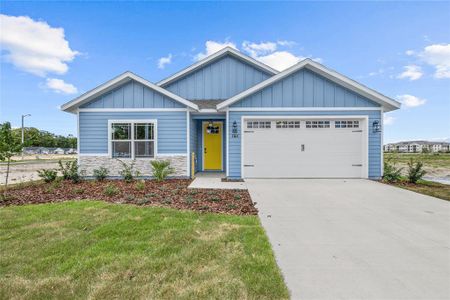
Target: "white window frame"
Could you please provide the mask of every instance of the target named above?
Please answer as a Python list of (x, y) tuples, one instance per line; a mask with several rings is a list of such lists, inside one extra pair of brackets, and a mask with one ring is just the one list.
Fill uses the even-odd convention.
[[(118, 158), (125, 160), (151, 160), (156, 158), (158, 154), (158, 128), (156, 119), (131, 119), (133, 120), (125, 119), (121, 119), (117, 120), (108, 120), (108, 156), (113, 159), (112, 150), (112, 124), (117, 123), (121, 124), (130, 123), (131, 125), (131, 140), (122, 140), (131, 142), (131, 157), (127, 158)], [(152, 123), (153, 125), (154, 135), (153, 139), (154, 145), (154, 153), (153, 157), (135, 157), (135, 141), (149, 141), (147, 140), (134, 140), (135, 131), (134, 124), (137, 123)]]

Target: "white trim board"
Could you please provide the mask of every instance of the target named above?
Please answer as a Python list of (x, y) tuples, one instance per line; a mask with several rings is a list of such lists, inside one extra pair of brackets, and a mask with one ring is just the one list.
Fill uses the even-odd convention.
[(154, 84), (147, 80), (131, 72), (128, 71), (91, 90), (69, 102), (66, 103), (61, 106), (61, 110), (73, 113), (75, 108), (77, 108), (81, 105), (88, 102), (93, 99), (129, 81), (134, 80), (153, 90), (162, 94), (172, 99), (196, 110), (200, 109), (197, 105), (159, 86)]
[(324, 66), (310, 59), (305, 59), (295, 65), (263, 81), (217, 105), (218, 110), (223, 109), (238, 101), (259, 91), (275, 83), (304, 68), (306, 68), (348, 89), (384, 106), (386, 112), (400, 108), (401, 104), (397, 101), (383, 95), (337, 72), (327, 68)]
[[(82, 153), (77, 156), (82, 157), (87, 157), (100, 156), (104, 156), (108, 157), (110, 155), (107, 153)], [(186, 156), (186, 153), (159, 153), (157, 157), (154, 158), (162, 157), (166, 157), (181, 156)], [(137, 158), (140, 159), (155, 159), (153, 158)], [(131, 158), (126, 158), (129, 159)]]
[(81, 108), (77, 110), (80, 112), (184, 112), (188, 110), (185, 108)]
[(310, 112), (317, 111), (381, 111), (383, 107), (227, 107), (228, 111), (249, 112), (254, 112), (252, 111), (263, 112), (291, 111), (297, 112), (306, 111)]
[(363, 150), (363, 164), (365, 167), (362, 173), (361, 178), (368, 178), (369, 170), (369, 117), (362, 115), (328, 116), (315, 115), (314, 116), (241, 116), (240, 123), (241, 121), (241, 133), (240, 131), (241, 139), (241, 167), (241, 178), (245, 179), (244, 166), (244, 149), (245, 137), (244, 133), (245, 129), (245, 120), (258, 119), (264, 120), (283, 119), (297, 119), (301, 120), (310, 119), (357, 119), (362, 120), (365, 124), (365, 132), (363, 138), (364, 140), (362, 144)]
[(191, 172), (190, 167), (191, 163), (190, 152), (190, 114), (189, 109), (186, 113), (186, 122), (187, 140), (187, 147), (186, 151), (187, 159), (187, 174), (185, 174), (189, 177), (191, 177), (190, 174)]
[(245, 61), (250, 64), (272, 75), (278, 74), (279, 72), (271, 67), (248, 56), (235, 49), (230, 47), (227, 47), (193, 64), (169, 77), (158, 82), (157, 85), (163, 87), (188, 74), (197, 70), (213, 61), (218, 59), (228, 54), (230, 54)]

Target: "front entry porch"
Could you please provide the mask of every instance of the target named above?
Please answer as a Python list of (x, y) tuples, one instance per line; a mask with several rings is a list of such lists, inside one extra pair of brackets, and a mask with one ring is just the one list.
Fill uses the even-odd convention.
[(221, 180), (227, 176), (224, 172), (198, 172), (195, 174), (195, 178), (188, 188), (201, 189), (238, 189), (242, 190), (247, 189), (246, 183), (242, 181), (223, 181)]
[(194, 159), (192, 160), (191, 173), (206, 172), (221, 172), (225, 178), (226, 166), (226, 124), (225, 115), (221, 114), (210, 114), (206, 115), (202, 114), (191, 114), (190, 145), (191, 154), (194, 153)]

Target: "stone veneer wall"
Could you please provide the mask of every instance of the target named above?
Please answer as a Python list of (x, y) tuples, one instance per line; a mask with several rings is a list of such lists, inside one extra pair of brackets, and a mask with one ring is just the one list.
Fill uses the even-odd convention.
[[(82, 153), (79, 157), (79, 163), (80, 169), (85, 171), (86, 176), (93, 176), (93, 171), (98, 168), (103, 167), (107, 168), (109, 172), (108, 176), (121, 176), (120, 172), (122, 169), (122, 165), (117, 159), (111, 158), (108, 156), (83, 156)], [(138, 159), (134, 160), (134, 169), (140, 172), (141, 176), (152, 176), (152, 171), (150, 161), (155, 159), (162, 160), (168, 160), (171, 162), (171, 166), (175, 169), (175, 173), (170, 176), (177, 177), (187, 177), (187, 156), (161, 156), (153, 159)], [(132, 163), (132, 159), (122, 159), (120, 160), (130, 165)]]

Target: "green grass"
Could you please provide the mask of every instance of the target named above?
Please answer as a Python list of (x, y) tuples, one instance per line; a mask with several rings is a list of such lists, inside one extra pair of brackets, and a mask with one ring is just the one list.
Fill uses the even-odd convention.
[(123, 299), (139, 298), (188, 299), (206, 298), (211, 299), (273, 299), (288, 298), (288, 292), (275, 262), (269, 242), (256, 216), (236, 216), (216, 214), (206, 214), (162, 208), (111, 204), (95, 201), (71, 201), (62, 203), (4, 207), (0, 208), (0, 299), (46, 299), (51, 298), (66, 299), (81, 298), (104, 299), (118, 298)]
[(420, 180), (415, 184), (408, 184), (404, 182), (392, 183), (392, 185), (419, 193), (439, 198), (445, 200), (450, 201), (450, 185), (433, 182), (424, 180)]
[(450, 169), (450, 153), (426, 153), (428, 154), (420, 153), (384, 153), (385, 160), (391, 158), (396, 162), (401, 164), (405, 164), (412, 158), (415, 160), (419, 160), (423, 162), (425, 166), (436, 168), (445, 168)]

